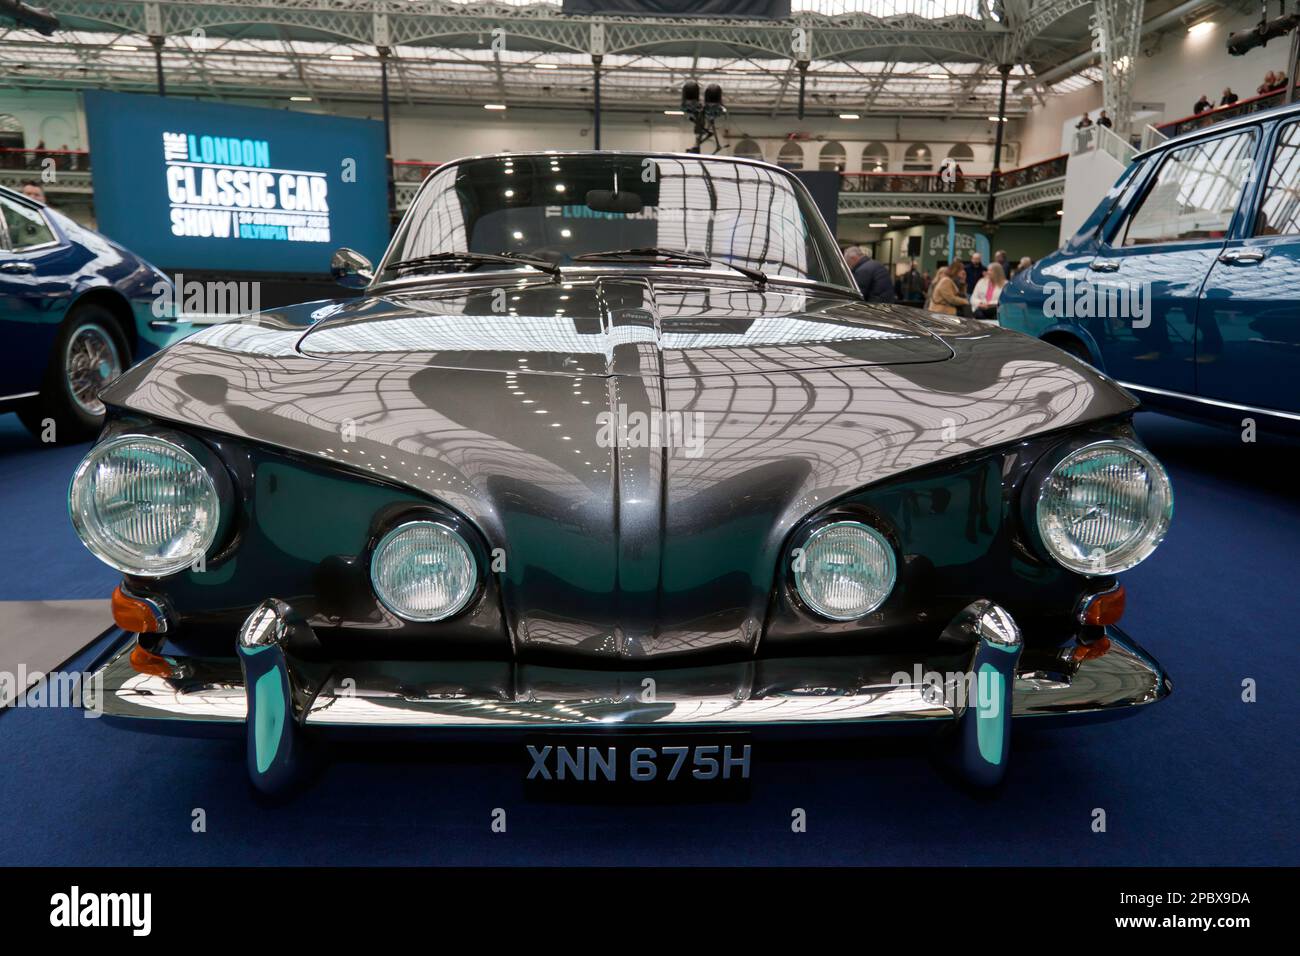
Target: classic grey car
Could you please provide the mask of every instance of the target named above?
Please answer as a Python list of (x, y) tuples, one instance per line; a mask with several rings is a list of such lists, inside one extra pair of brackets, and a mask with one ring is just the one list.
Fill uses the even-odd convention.
[(1161, 665), (1117, 628), (1125, 593), (1114, 577), (1154, 552), (1173, 515), (1169, 478), (1132, 431), (1133, 399), (1103, 375), (1048, 344), (977, 322), (862, 303), (827, 227), (796, 177), (766, 164), (698, 155), (599, 153), (522, 154), (468, 159), (443, 166), (426, 180), (378, 267), (342, 249), (334, 273), (362, 296), (277, 310), (202, 331), (125, 373), (103, 393), (110, 420), (71, 484), (70, 516), (89, 549), (126, 575), (113, 600), (118, 644), (102, 670), (105, 715), (137, 729), (246, 732), (251, 779), (267, 793), (292, 787), (304, 754), (330, 735), (507, 731), (525, 740), (531, 780), (709, 781), (748, 776), (751, 736), (812, 733), (829, 725), (936, 732), (940, 754), (972, 784), (996, 784), (1006, 769), (1011, 719), (1128, 715), (1171, 689)]

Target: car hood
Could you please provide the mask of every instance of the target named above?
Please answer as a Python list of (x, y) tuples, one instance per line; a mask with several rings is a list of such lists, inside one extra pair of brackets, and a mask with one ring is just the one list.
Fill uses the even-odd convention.
[(333, 361), (415, 365), (438, 368), (533, 372), (583, 376), (650, 375), (667, 379), (789, 370), (935, 362), (952, 358), (953, 351), (907, 313), (879, 310), (845, 297), (787, 287), (762, 290), (729, 282), (707, 285), (608, 277), (585, 281), (559, 282), (533, 280), (447, 292), (368, 297), (349, 303), (316, 323), (296, 345), (300, 354)]
[[(852, 492), (907, 471), (1133, 411), (1135, 400), (1103, 375), (1047, 344), (979, 322), (781, 291), (679, 286), (671, 293), (621, 280), (566, 289), (526, 282), (520, 301), (604, 302), (594, 315), (533, 328), (534, 341), (501, 332), (514, 318), (450, 311), (448, 295), (416, 312), (410, 296), (308, 304), (201, 331), (121, 375), (102, 396), (116, 417), (136, 414), (313, 458), (345, 473), (409, 488), (462, 513), (507, 560), (499, 581), (507, 628), (516, 647), (618, 658), (757, 647), (784, 543), (800, 521)], [(778, 328), (798, 330), (800, 335), (776, 342)], [(312, 503), (326, 522), (333, 502)], [(448, 323), (465, 337), (448, 339)]]

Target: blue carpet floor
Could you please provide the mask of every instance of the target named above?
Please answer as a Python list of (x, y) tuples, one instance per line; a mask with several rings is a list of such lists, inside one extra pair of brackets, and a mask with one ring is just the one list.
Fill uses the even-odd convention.
[(68, 519), (67, 492), (72, 475), (91, 444), (63, 448), (45, 447), (29, 435), (14, 413), (0, 415), (0, 541), (0, 600), (43, 600), (108, 597), (121, 576), (92, 556), (79, 541)]
[[(13, 710), (0, 718), (0, 863), (59, 864), (758, 864), (1014, 864), (1205, 865), (1298, 864), (1300, 696), (1293, 681), (1300, 668), (1299, 505), (1285, 447), (1241, 444), (1233, 434), (1143, 414), (1138, 427), (1174, 476), (1178, 512), (1169, 538), (1154, 558), (1125, 576), (1130, 598), (1124, 626), (1169, 668), (1176, 686), (1172, 698), (1126, 721), (1076, 729), (1016, 731), (1008, 785), (995, 801), (972, 800), (939, 780), (916, 750), (866, 742), (788, 746), (763, 752), (751, 799), (740, 804), (628, 805), (530, 804), (522, 791), (523, 764), (517, 747), (352, 748), (339, 754), (312, 789), (287, 806), (269, 810), (253, 802), (244, 780), (243, 743), (159, 737), (124, 732), (66, 710)], [(6, 535), (0, 561), (0, 599), (106, 595), (115, 576), (92, 561), (65, 526), (63, 493), (80, 451), (38, 451), (10, 432), (0, 417), (0, 498)], [(807, 811), (807, 833), (790, 832), (791, 809)], [(1241, 681), (1258, 682), (1258, 703), (1241, 702)], [(489, 829), (494, 808), (507, 811), (506, 833)], [(1106, 810), (1107, 833), (1091, 831), (1094, 808)], [(194, 810), (206, 811), (206, 833), (191, 832)]]

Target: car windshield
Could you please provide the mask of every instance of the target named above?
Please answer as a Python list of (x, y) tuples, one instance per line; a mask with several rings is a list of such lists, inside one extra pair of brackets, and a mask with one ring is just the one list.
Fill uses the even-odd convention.
[(454, 163), (434, 173), (424, 185), (394, 238), (380, 270), (379, 281), (438, 273), (528, 267), (492, 261), (493, 256), (527, 257), (564, 267), (631, 269), (648, 267), (711, 268), (735, 274), (735, 267), (763, 274), (760, 278), (791, 278), (854, 288), (837, 247), (806, 190), (793, 176), (772, 167), (705, 157), (602, 153), (580, 154), (551, 153), (493, 157)]

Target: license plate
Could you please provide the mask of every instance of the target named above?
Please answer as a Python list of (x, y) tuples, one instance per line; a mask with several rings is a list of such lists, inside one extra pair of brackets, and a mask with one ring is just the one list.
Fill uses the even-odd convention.
[(722, 734), (667, 738), (658, 736), (560, 735), (525, 739), (525, 786), (535, 789), (628, 787), (647, 790), (687, 785), (711, 789), (745, 787), (753, 775), (754, 749), (747, 733)]

